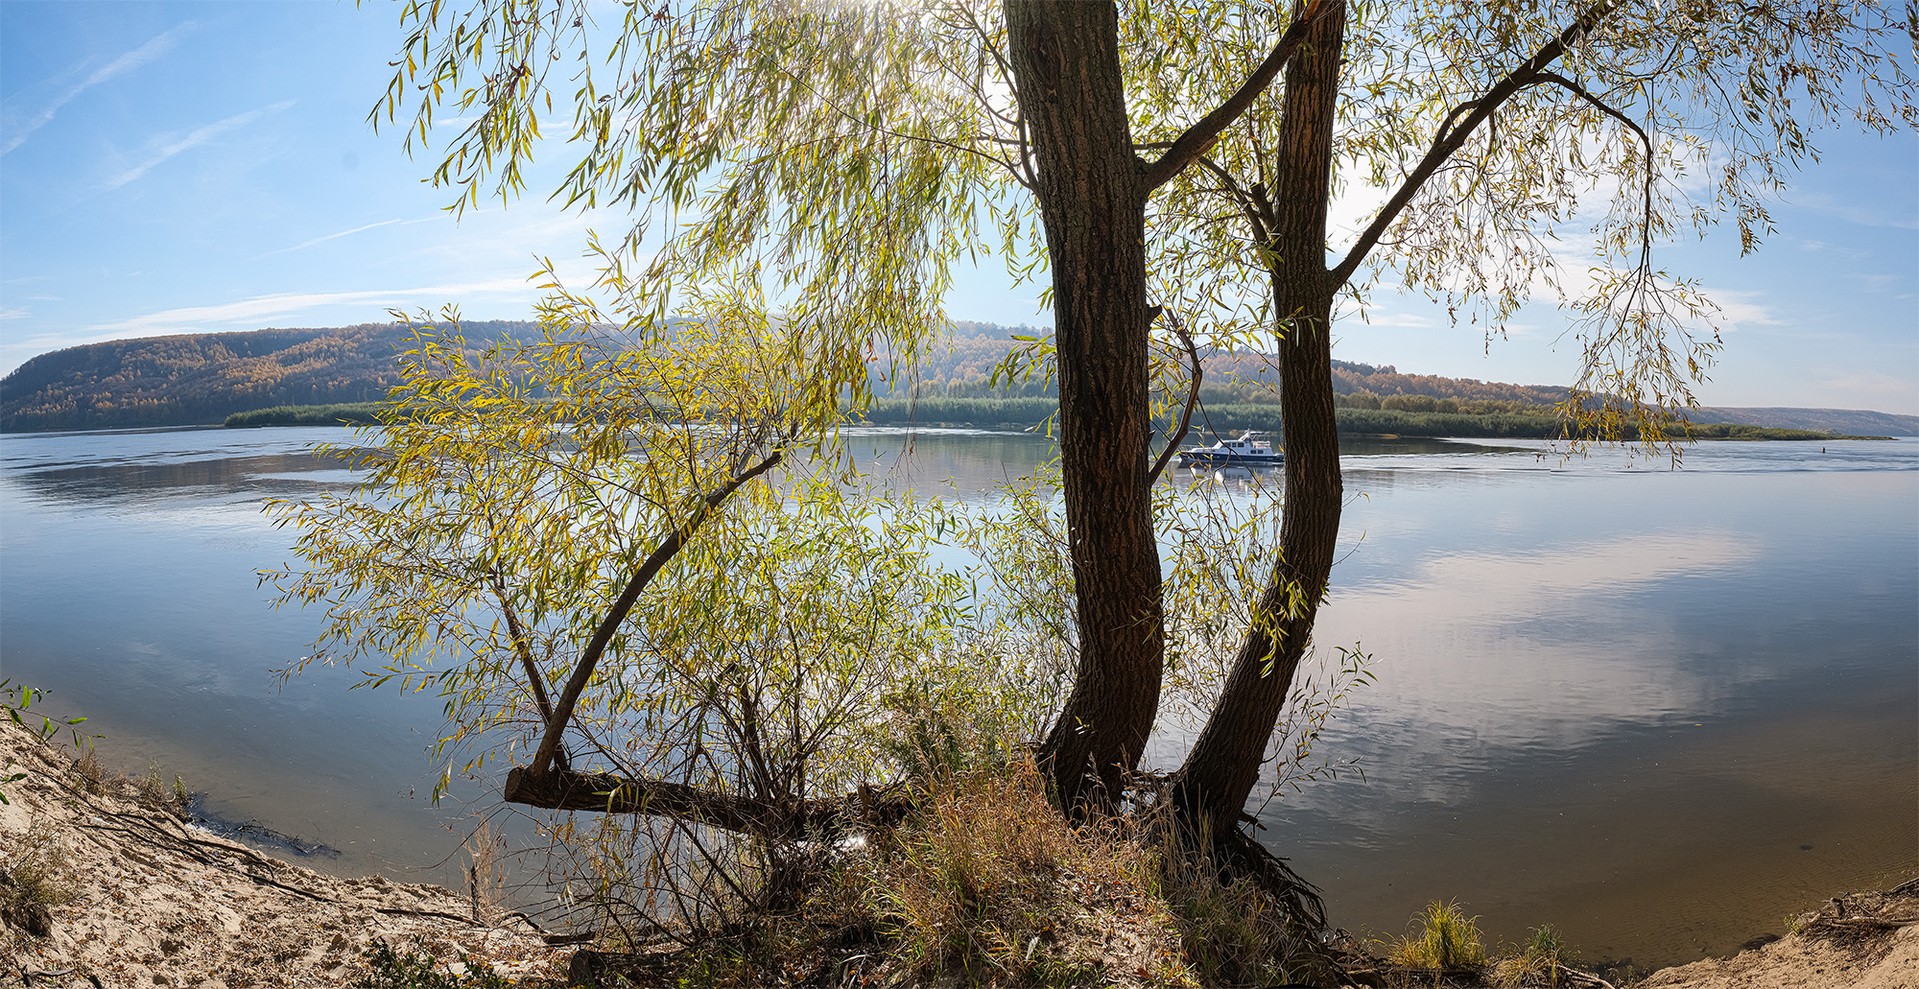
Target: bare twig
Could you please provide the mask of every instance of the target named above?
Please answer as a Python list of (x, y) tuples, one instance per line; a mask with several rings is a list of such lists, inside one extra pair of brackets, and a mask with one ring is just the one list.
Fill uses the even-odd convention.
[(1155, 483), (1161, 474), (1177, 453), (1179, 444), (1184, 440), (1190, 428), (1191, 418), (1198, 401), (1203, 375), (1203, 369), (1193, 340), (1180, 324), (1177, 317), (1169, 315), (1169, 325), (1182, 343), (1189, 361), (1191, 382), (1187, 398), (1176, 429), (1169, 438), (1168, 444), (1158, 457), (1147, 477), (1148, 486)]

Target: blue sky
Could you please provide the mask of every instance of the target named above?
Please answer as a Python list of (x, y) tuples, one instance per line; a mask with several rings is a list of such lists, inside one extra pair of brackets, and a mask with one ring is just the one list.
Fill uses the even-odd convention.
[[(458, 304), (469, 318), (529, 318), (536, 293), (526, 280), (542, 254), (577, 272), (584, 229), (622, 230), (621, 215), (565, 213), (535, 195), (501, 209), (496, 202), (457, 220), (440, 209), (451, 197), (422, 183), (430, 162), (405, 157), (397, 131), (373, 132), (365, 117), (389, 80), (387, 62), (400, 41), (398, 8), (381, 2), (137, 3), (0, 1), (0, 374), (47, 350), (98, 340), (190, 332), (384, 321), (387, 310)], [(1919, 140), (1909, 133), (1883, 140), (1835, 131), (1818, 137), (1825, 160), (1799, 176), (1774, 212), (1779, 230), (1754, 257), (1738, 258), (1736, 236), (1661, 248), (1660, 265), (1698, 277), (1727, 309), (1726, 351), (1699, 396), (1708, 404), (1846, 407), (1919, 414)], [(1487, 344), (1471, 327), (1449, 327), (1443, 310), (1418, 299), (1381, 298), (1369, 326), (1350, 319), (1337, 329), (1335, 356), (1418, 372), (1528, 383), (1566, 383), (1576, 372), (1578, 352), (1552, 308), (1529, 308), (1510, 337)], [(1033, 291), (990, 269), (961, 278), (948, 304), (954, 318), (1041, 325)], [(532, 189), (551, 188), (565, 162), (558, 148), (535, 174)]]

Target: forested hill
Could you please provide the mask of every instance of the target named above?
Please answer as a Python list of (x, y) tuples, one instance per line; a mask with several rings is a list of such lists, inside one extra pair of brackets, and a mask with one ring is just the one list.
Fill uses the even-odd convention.
[[(383, 323), (334, 328), (284, 329), (179, 335), (98, 343), (64, 349), (33, 358), (0, 381), (0, 432), (217, 424), (231, 414), (267, 406), (380, 400), (398, 380), (397, 353), (405, 347), (409, 330), (397, 324)], [(535, 332), (534, 324), (519, 322), (472, 322), (464, 327), (469, 340)]]
[[(1551, 405), (1566, 399), (1569, 389), (1559, 386), (1510, 384), (1430, 375), (1400, 373), (1393, 365), (1380, 366), (1333, 360), (1334, 391), (1339, 394), (1382, 398), (1397, 395), (1484, 402), (1507, 402), (1528, 405)], [(1042, 336), (1047, 330), (962, 321), (955, 324), (950, 340), (933, 347), (920, 376), (921, 396), (976, 397), (998, 394), (990, 382), (992, 368), (1006, 356), (1011, 334)], [(1204, 357), (1204, 398), (1210, 402), (1276, 402), (1277, 371), (1262, 354), (1213, 352)], [(1038, 393), (1045, 387), (1036, 384), (1014, 389), (1015, 394)]]
[[(0, 432), (218, 424), (232, 414), (270, 407), (365, 402), (381, 399), (398, 378), (397, 353), (405, 347), (409, 331), (394, 323), (344, 327), (196, 334), (108, 342), (65, 349), (34, 358), (0, 381)], [(1395, 367), (1334, 361), (1334, 385), (1342, 406), (1415, 412), (1474, 411), (1465, 405), (1505, 407), (1478, 411), (1514, 411), (1552, 404), (1567, 397), (1565, 387), (1511, 384), (1399, 372)], [(1047, 330), (960, 321), (947, 339), (930, 348), (914, 385), (920, 398), (975, 398), (1047, 395), (1051, 386), (1035, 380), (1009, 389), (993, 387), (991, 370), (1006, 357), (1012, 335), (1043, 336)], [(1700, 422), (1726, 422), (1860, 434), (1919, 434), (1919, 417), (1841, 410), (1761, 409), (1703, 409), (1694, 415)], [(1204, 397), (1209, 404), (1276, 402), (1272, 370), (1260, 355), (1214, 353), (1206, 358)], [(463, 324), (470, 341), (534, 335), (538, 329), (529, 322), (488, 321)]]

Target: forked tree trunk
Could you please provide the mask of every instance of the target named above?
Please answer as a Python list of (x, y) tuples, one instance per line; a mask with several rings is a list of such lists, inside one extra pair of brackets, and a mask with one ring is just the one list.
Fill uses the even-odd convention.
[(1254, 785), (1307, 644), (1333, 561), (1343, 497), (1330, 367), (1330, 322), (1333, 286), (1326, 270), (1326, 220), (1331, 178), (1331, 143), (1345, 15), (1345, 3), (1334, 3), (1310, 29), (1308, 40), (1288, 65), (1270, 218), (1270, 278), (1282, 335), (1278, 355), (1284, 440), (1285, 503), (1280, 536), (1280, 559), (1254, 610), (1255, 618), (1237, 653), (1223, 692), (1171, 787), (1171, 800), (1188, 823), (1222, 834), (1235, 825)]
[(1066, 511), (1076, 592), (1080, 658), (1075, 684), (1042, 750), (1058, 800), (1066, 807), (1116, 792), (1124, 775), (1136, 766), (1156, 714), (1163, 668), (1160, 570), (1147, 477), (1150, 438), (1144, 216), (1147, 187), (1144, 170), (1132, 147), (1119, 59), (1115, 4), (1006, 0), (1005, 12), (1013, 72), (1037, 167), (1037, 192), (1051, 260), (1060, 402), (1059, 423)]

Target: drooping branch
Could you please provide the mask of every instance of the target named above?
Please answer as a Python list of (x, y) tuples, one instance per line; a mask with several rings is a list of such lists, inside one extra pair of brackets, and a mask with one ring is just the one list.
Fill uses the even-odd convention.
[(1427, 183), (1465, 143), (1472, 133), (1516, 93), (1539, 81), (1550, 66), (1616, 8), (1618, 0), (1601, 0), (1591, 6), (1534, 55), (1508, 73), (1482, 95), (1454, 107), (1440, 127), (1426, 153), (1355, 242), (1344, 259), (1329, 272), (1334, 287), (1345, 284), (1407, 206)]
[(544, 733), (530, 765), (535, 774), (544, 774), (560, 750), (560, 743), (577, 703), (605, 650), (646, 586), (680, 550), (714, 510), (743, 485), (774, 467), (783, 457), (782, 451), (776, 451), (701, 499), (687, 519), (662, 537), (654, 550), (634, 573), (596, 629), (546, 723)]
[(1319, 16), (1324, 0), (1307, 0), (1305, 7), (1279, 39), (1266, 57), (1227, 100), (1182, 132), (1159, 159), (1147, 166), (1145, 184), (1149, 191), (1169, 181), (1209, 150), (1225, 129), (1246, 112), (1284, 68), (1293, 53), (1303, 40), (1314, 19)]
[(1147, 480), (1148, 485), (1155, 483), (1176, 454), (1180, 443), (1184, 440), (1190, 428), (1191, 418), (1198, 401), (1203, 375), (1203, 369), (1194, 342), (1175, 317), (1169, 317), (1169, 323), (1185, 350), (1189, 361), (1191, 384), (1177, 428), (1170, 436), (1167, 444), (1149, 472)]
[(1251, 242), (1260, 245), (1269, 244), (1272, 238), (1270, 218), (1273, 214), (1258, 184), (1249, 190), (1241, 186), (1231, 173), (1209, 157), (1201, 156), (1198, 161), (1221, 181), (1223, 190), (1241, 211), (1242, 217), (1247, 220), (1251, 230)]
[(1643, 145), (1646, 156), (1646, 171), (1642, 189), (1643, 201), (1642, 208), (1640, 268), (1649, 270), (1651, 263), (1651, 238), (1655, 173), (1652, 164), (1655, 147), (1652, 138), (1643, 127), (1620, 110), (1595, 95), (1577, 82), (1558, 73), (1545, 71), (1538, 73), (1537, 83), (1557, 85), (1573, 93), (1602, 113), (1616, 120), (1635, 134)]
[(545, 678), (532, 652), (530, 636), (512, 603), (500, 573), (497, 568), (488, 573), (488, 583), (498, 603), (507, 626), (515, 654), (524, 668), (542, 722), (549, 724), (553, 721), (553, 707), (546, 689)]

